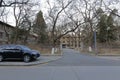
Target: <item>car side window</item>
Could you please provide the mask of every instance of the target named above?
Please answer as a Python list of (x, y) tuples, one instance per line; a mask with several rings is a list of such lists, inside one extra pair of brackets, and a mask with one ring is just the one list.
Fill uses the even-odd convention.
[(2, 49), (6, 50), (8, 50), (12, 49), (8, 46), (7, 46)]
[(8, 46), (7, 49), (12, 50), (14, 49), (14, 46)]
[(21, 47), (17, 46), (14, 48), (17, 50), (22, 50)]
[(0, 46), (0, 50), (4, 49), (5, 46)]

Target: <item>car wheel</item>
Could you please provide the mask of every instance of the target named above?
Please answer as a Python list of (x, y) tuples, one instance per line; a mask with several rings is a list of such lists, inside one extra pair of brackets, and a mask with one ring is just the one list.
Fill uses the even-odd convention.
[(29, 55), (24, 55), (24, 59), (23, 57), (24, 62), (29, 62), (31, 59)]
[(3, 56), (1, 54), (0, 57), (0, 62), (3, 60)]

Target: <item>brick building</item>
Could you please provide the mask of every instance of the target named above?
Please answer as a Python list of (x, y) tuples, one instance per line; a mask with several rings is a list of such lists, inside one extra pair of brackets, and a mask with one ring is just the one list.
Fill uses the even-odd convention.
[(63, 48), (78, 48), (82, 45), (80, 45), (81, 40), (79, 36), (77, 35), (68, 34), (68, 35), (63, 36), (60, 40), (60, 44), (61, 44)]
[[(0, 44), (7, 44), (5, 43), (9, 42), (9, 40), (15, 28), (15, 27), (1, 21), (0, 22)], [(30, 43), (35, 43), (37, 39), (37, 35), (33, 33), (29, 35), (28, 38), (27, 42)], [(19, 42), (20, 42), (20, 41), (19, 40)]]

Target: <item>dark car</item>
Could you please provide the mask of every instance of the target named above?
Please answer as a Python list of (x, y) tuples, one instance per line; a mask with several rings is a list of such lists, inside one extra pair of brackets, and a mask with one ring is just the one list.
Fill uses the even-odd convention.
[(31, 50), (31, 49), (23, 45), (4, 45), (0, 46), (0, 61), (4, 60), (8, 59), (6, 60), (11, 59), (21, 59), (25, 62), (29, 62), (29, 61), (37, 59), (39, 56), (40, 58), (40, 53), (39, 52), (35, 50)]

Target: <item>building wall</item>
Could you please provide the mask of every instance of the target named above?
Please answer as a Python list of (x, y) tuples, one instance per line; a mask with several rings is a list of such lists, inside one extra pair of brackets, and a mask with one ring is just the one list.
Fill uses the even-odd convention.
[[(5, 44), (10, 41), (7, 40), (9, 40), (8, 37), (10, 38), (12, 34), (15, 29), (16, 28), (10, 25), (0, 21), (0, 44)], [(28, 41), (27, 39), (28, 43), (35, 43), (37, 36), (36, 36), (32, 34), (31, 33), (28, 37)], [(18, 43), (21, 43), (21, 41), (18, 41)]]
[(60, 39), (60, 45), (61, 43), (63, 47), (66, 48), (76, 48), (80, 47), (80, 40), (81, 42), (80, 37), (77, 36), (79, 35), (66, 35), (64, 36)]
[(3, 44), (7, 42), (8, 40), (8, 36), (10, 36), (13, 30), (13, 27), (2, 22), (0, 22), (0, 44)]

